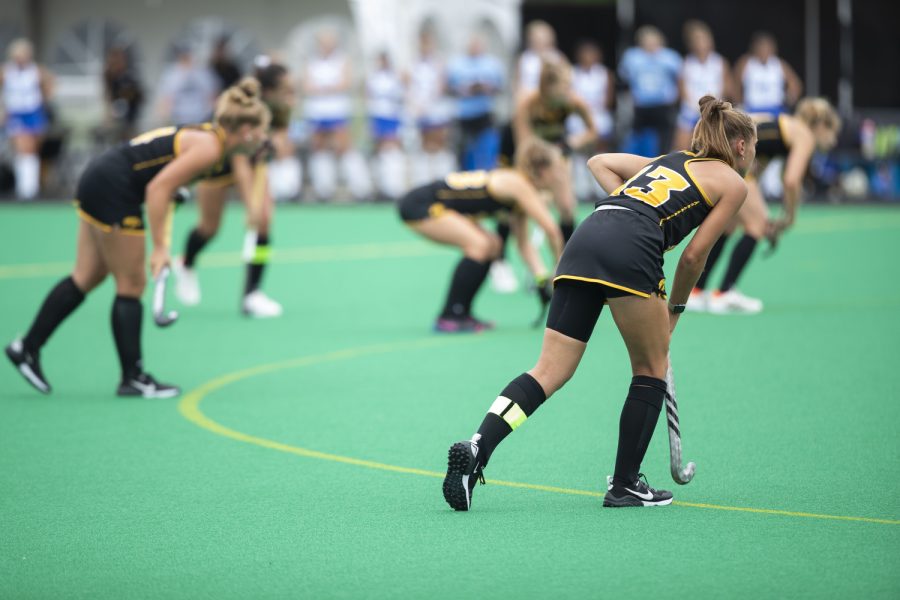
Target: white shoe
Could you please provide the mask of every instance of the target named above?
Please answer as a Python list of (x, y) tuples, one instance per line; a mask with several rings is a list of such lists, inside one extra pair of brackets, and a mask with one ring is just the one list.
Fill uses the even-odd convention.
[(691, 312), (705, 312), (709, 309), (709, 305), (711, 294), (707, 291), (696, 288), (691, 292), (687, 301), (685, 310)]
[(491, 264), (489, 273), (492, 289), (499, 293), (508, 294), (516, 292), (519, 287), (519, 282), (510, 264), (504, 260), (496, 260)]
[(715, 314), (743, 313), (741, 314), (756, 314), (762, 311), (763, 305), (761, 300), (745, 296), (735, 289), (724, 292), (717, 292), (711, 295), (708, 302), (708, 311)]
[(282, 305), (273, 300), (260, 290), (257, 290), (245, 296), (242, 303), (242, 310), (245, 315), (256, 318), (267, 318), (278, 317), (282, 315), (283, 311)]
[(201, 300), (201, 293), (197, 274), (194, 269), (185, 267), (182, 260), (172, 262), (172, 271), (175, 276), (176, 280), (175, 292), (178, 299), (183, 305), (190, 306), (195, 306), (199, 304)]

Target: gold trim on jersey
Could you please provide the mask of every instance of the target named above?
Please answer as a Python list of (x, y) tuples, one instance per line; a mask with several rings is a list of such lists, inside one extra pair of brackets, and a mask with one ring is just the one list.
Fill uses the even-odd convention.
[(151, 159), (137, 163), (132, 166), (133, 170), (137, 171), (157, 166), (169, 162), (174, 159), (175, 155), (171, 154)]
[(782, 143), (787, 149), (790, 149), (789, 136), (786, 129), (786, 115), (782, 114), (777, 116), (777, 124)]
[[(715, 161), (724, 162), (720, 159), (714, 158), (703, 157), (699, 158), (694, 158), (687, 160), (684, 164), (685, 170), (691, 181), (700, 192), (704, 200), (710, 207), (714, 206), (706, 192), (691, 171), (689, 166), (691, 162)], [(686, 153), (696, 157), (696, 155), (688, 152)]]
[(660, 219), (659, 224), (661, 228), (665, 222), (674, 218), (678, 216), (688, 210), (700, 204), (700, 201), (695, 201), (683, 207), (674, 213), (666, 217)]
[[(112, 226), (101, 221), (90, 215), (83, 210), (76, 204), (76, 211), (78, 215), (83, 221), (105, 233), (120, 233), (125, 235), (140, 236), (145, 236), (145, 229), (117, 227), (119, 226)], [(131, 216), (125, 219), (134, 218), (140, 218)]]
[(589, 278), (572, 275), (560, 275), (553, 279), (554, 283), (560, 280), (565, 279), (585, 282), (599, 284), (630, 293), (645, 298), (649, 298), (650, 294), (642, 292), (614, 283), (599, 279)]

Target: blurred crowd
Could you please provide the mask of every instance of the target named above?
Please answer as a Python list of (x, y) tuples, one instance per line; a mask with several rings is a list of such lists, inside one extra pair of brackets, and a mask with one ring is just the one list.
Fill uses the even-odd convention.
[[(276, 157), (270, 169), (273, 193), (280, 199), (394, 199), (412, 187), (457, 170), (488, 169), (498, 165), (505, 119), (514, 121), (529, 93), (541, 92), (542, 72), (550, 65), (564, 67), (564, 85), (588, 106), (591, 124), (573, 114), (567, 118), (562, 144), (578, 139), (571, 165), (576, 196), (585, 201), (600, 193), (584, 167), (584, 158), (599, 151), (619, 150), (650, 156), (688, 147), (698, 115), (697, 100), (706, 93), (724, 97), (750, 112), (776, 114), (791, 110), (803, 94), (803, 84), (793, 68), (779, 56), (775, 37), (760, 31), (749, 40), (747, 52), (733, 64), (716, 52), (713, 32), (699, 20), (684, 24), (684, 57), (670, 47), (658, 29), (650, 25), (638, 28), (633, 44), (614, 67), (607, 63), (597, 40), (581, 40), (570, 62), (557, 46), (556, 33), (547, 22), (535, 21), (526, 24), (523, 48), (511, 68), (490, 52), (484, 36), (471, 33), (460, 56), (442, 56), (434, 31), (422, 30), (413, 59), (406, 68), (399, 68), (388, 51), (379, 52), (361, 73), (336, 29), (322, 28), (299, 72), (290, 72), (278, 55), (257, 56), (251, 73), (261, 80), (272, 111)], [(152, 102), (126, 48), (110, 48), (103, 73), (104, 119), (94, 132), (99, 145), (129, 140), (141, 125), (198, 123), (209, 119), (217, 93), (244, 75), (224, 36), (216, 42), (208, 61), (198, 62), (188, 45), (175, 50), (175, 58), (153, 88)], [(39, 196), (43, 172), (59, 151), (61, 134), (53, 135), (53, 78), (47, 69), (35, 63), (30, 43), (22, 38), (11, 43), (0, 76), (8, 160), (0, 160), (0, 194), (5, 187), (22, 200)], [(813, 167), (817, 191), (897, 197), (896, 142), (886, 151), (874, 141), (885, 133), (869, 121), (853, 139), (883, 151), (868, 150), (867, 162), (836, 157), (819, 157)]]

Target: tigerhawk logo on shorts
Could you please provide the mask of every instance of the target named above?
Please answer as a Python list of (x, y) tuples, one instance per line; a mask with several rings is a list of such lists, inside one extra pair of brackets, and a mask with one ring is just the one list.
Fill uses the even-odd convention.
[(142, 221), (140, 217), (132, 216), (126, 216), (122, 221), (122, 227), (128, 229), (139, 229), (142, 225)]
[(661, 293), (666, 294), (665, 279), (661, 279), (658, 285), (658, 289)]

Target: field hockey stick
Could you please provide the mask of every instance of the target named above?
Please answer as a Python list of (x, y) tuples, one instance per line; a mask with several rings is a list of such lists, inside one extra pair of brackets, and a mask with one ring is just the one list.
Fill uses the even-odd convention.
[(266, 141), (254, 157), (253, 180), (251, 194), (248, 203), (249, 220), (252, 225), (245, 234), (243, 253), (245, 260), (250, 261), (255, 253), (258, 239), (259, 224), (261, 221), (268, 176), (268, 167), (267, 156), (272, 151), (271, 142)]
[(666, 397), (666, 407), (670, 452), (670, 470), (674, 481), (681, 485), (689, 483), (692, 479), (695, 473), (696, 466), (694, 462), (689, 462), (686, 467), (682, 468), (681, 436), (674, 382), (673, 372), (670, 359), (666, 377), (667, 390)]
[(545, 323), (546, 315), (552, 295), (551, 283), (547, 280), (544, 281), (536, 280), (536, 293), (538, 294), (540, 305), (540, 311), (536, 319), (532, 324), (532, 328), (537, 328)]
[[(177, 311), (173, 310), (166, 311), (165, 305), (167, 284), (170, 273), (170, 266), (164, 265), (154, 279), (153, 304), (153, 313), (154, 323), (161, 328), (170, 326), (178, 319), (178, 315)], [(171, 201), (168, 207), (164, 229), (164, 240), (167, 248), (170, 246), (171, 242), (175, 203)]]

